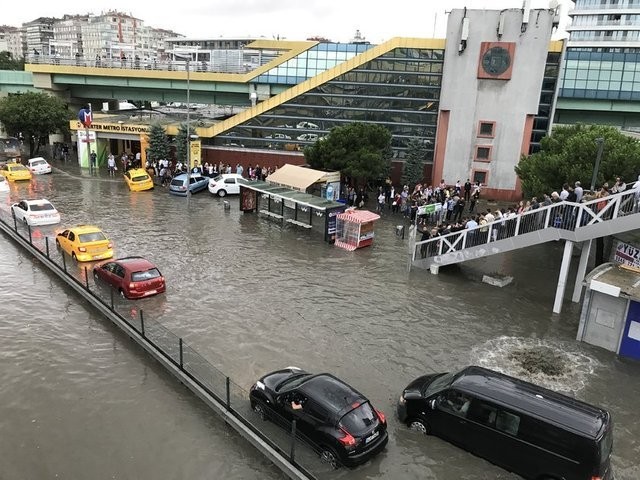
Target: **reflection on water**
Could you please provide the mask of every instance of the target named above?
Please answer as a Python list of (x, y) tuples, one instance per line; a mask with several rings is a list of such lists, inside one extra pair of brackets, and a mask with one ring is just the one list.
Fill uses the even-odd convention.
[[(394, 233), (401, 220), (386, 213), (377, 225), (374, 247), (354, 252), (333, 248), (307, 232), (239, 211), (237, 199), (227, 197), (232, 209), (225, 211), (223, 201), (204, 192), (187, 199), (170, 196), (164, 188), (131, 194), (121, 179), (97, 178), (56, 171), (52, 176), (36, 179), (31, 186), (12, 186), (11, 201), (30, 195), (47, 197), (62, 212), (63, 227), (79, 223), (98, 224), (113, 241), (117, 256), (144, 255), (158, 265), (167, 280), (167, 294), (125, 304), (133, 317), (143, 308), (145, 317), (159, 320), (245, 389), (264, 373), (287, 365), (335, 373), (369, 397), (389, 418), (390, 441), (385, 454), (357, 469), (336, 471), (336, 478), (369, 478), (506, 479), (515, 477), (434, 437), (419, 437), (398, 423), (393, 414), (399, 392), (418, 374), (456, 370), (473, 362), (519, 376), (525, 376), (511, 354), (518, 349), (542, 346), (563, 355), (569, 367), (560, 377), (529, 379), (610, 409), (616, 421), (615, 478), (640, 479), (634, 463), (640, 454), (640, 426), (635, 422), (640, 370), (617, 363), (610, 353), (575, 342), (579, 308), (567, 304), (562, 317), (550, 313), (562, 246), (553, 243), (444, 270), (436, 277), (424, 271), (407, 269), (408, 244)], [(59, 428), (63, 419), (65, 435), (80, 439), (73, 444), (49, 442), (39, 450), (48, 458), (66, 457), (99, 445), (110, 450), (112, 464), (122, 464), (120, 472), (163, 471), (175, 462), (195, 475), (160, 474), (160, 478), (201, 478), (206, 466), (231, 478), (261, 478), (264, 463), (247, 444), (225, 431), (200, 404), (151, 363), (148, 358), (32, 261), (0, 237), (0, 275), (23, 290), (37, 292), (37, 297), (0, 291), (0, 305), (10, 304), (10, 316), (2, 319), (3, 353), (14, 368), (2, 371), (4, 381), (16, 388), (3, 389), (0, 413), (0, 433), (9, 431), (23, 450), (11, 452), (23, 459), (35, 452), (33, 426), (13, 420), (18, 404), (25, 418), (45, 415), (72, 386), (78, 396), (91, 399), (91, 406), (77, 420), (67, 414), (46, 428)], [(503, 290), (480, 283), (481, 274), (499, 269), (515, 277), (514, 283)], [(149, 439), (170, 437), (172, 452), (156, 455), (157, 467), (147, 465)], [(99, 464), (93, 469), (85, 462), (84, 477), (105, 478)], [(24, 381), (23, 370), (36, 372), (39, 382)], [(84, 427), (90, 413), (95, 434)], [(119, 449), (123, 434), (118, 429), (126, 431), (127, 447)], [(16, 470), (12, 478), (24, 478), (26, 470)], [(278, 476), (272, 467), (263, 476)], [(210, 449), (220, 452), (212, 457), (204, 453)]]

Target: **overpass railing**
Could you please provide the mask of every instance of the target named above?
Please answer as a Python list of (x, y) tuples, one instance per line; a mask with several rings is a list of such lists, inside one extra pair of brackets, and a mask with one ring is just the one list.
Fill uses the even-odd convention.
[(412, 260), (436, 257), (506, 239), (520, 236), (549, 228), (559, 229), (568, 232), (577, 232), (581, 229), (600, 223), (611, 221), (623, 216), (639, 212), (640, 190), (640, 185), (636, 185), (634, 189), (629, 189), (622, 192), (580, 203), (569, 202), (565, 201), (515, 215), (472, 228), (435, 236), (426, 240), (416, 242), (412, 254)]
[[(328, 478), (333, 470), (331, 465), (321, 463), (316, 445), (297, 429), (295, 423), (270, 411), (268, 421), (253, 409), (249, 399), (249, 392), (216, 367), (179, 336), (137, 307), (134, 302), (121, 298), (109, 285), (104, 285), (93, 277), (92, 268), (75, 262), (64, 252), (56, 248), (53, 227), (31, 227), (18, 222), (4, 207), (0, 207), (0, 229), (22, 244), (47, 267), (63, 279), (100, 311), (106, 312), (105, 316), (119, 326), (123, 323), (142, 338), (144, 348), (155, 356), (159, 356), (211, 398), (222, 408), (225, 417), (230, 417), (238, 421), (279, 455), (276, 462), (273, 456), (266, 456), (287, 475), (295, 480)], [(278, 462), (283, 460), (291, 466), (284, 469)], [(221, 364), (223, 359), (217, 358), (216, 363)]]
[[(86, 58), (82, 56), (76, 57), (66, 57), (40, 54), (36, 55), (32, 53), (25, 58), (27, 64), (43, 64), (48, 65), (113, 69), (153, 70), (158, 71), (187, 71), (187, 62), (183, 60), (172, 60), (166, 59), (162, 60), (145, 58), (113, 57)], [(242, 74), (247, 73), (259, 67), (260, 65), (246, 61), (215, 59), (211, 61), (190, 61), (189, 71), (194, 72), (225, 73)]]

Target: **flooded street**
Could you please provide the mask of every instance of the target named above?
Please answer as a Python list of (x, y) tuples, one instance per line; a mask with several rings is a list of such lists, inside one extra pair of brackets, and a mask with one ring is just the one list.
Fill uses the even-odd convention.
[[(133, 315), (142, 307), (146, 317), (160, 321), (246, 390), (261, 374), (292, 364), (312, 372), (330, 371), (362, 392), (389, 417), (390, 442), (385, 452), (356, 470), (339, 469), (334, 478), (512, 479), (517, 477), (437, 438), (422, 436), (399, 424), (394, 412), (399, 393), (414, 378), (425, 373), (451, 371), (473, 363), (521, 376), (525, 375), (517, 353), (530, 348), (550, 348), (565, 364), (559, 377), (536, 376), (531, 380), (611, 410), (615, 422), (614, 467), (617, 480), (640, 479), (640, 423), (636, 420), (640, 394), (640, 365), (620, 362), (612, 353), (575, 341), (580, 305), (566, 303), (562, 316), (551, 313), (562, 249), (561, 244), (547, 244), (446, 269), (436, 276), (421, 270), (408, 270), (408, 241), (396, 236), (395, 227), (401, 219), (386, 213), (377, 225), (374, 247), (350, 253), (328, 245), (317, 236), (239, 210), (237, 198), (228, 198), (231, 209), (205, 191), (187, 199), (170, 196), (164, 187), (150, 192), (130, 193), (121, 178), (91, 177), (69, 167), (25, 184), (12, 185), (11, 193), (0, 196), (0, 209), (7, 213), (10, 204), (24, 198), (47, 198), (62, 212), (62, 226), (39, 229), (39, 234), (52, 235), (55, 229), (80, 223), (98, 224), (114, 243), (117, 256), (143, 255), (158, 265), (167, 280), (167, 294), (129, 303)], [(0, 479), (125, 479), (283, 478), (280, 472), (131, 341), (5, 236), (0, 234), (0, 274), (4, 285), (0, 292), (0, 382)], [(496, 271), (515, 276), (514, 283), (502, 289), (480, 283), (481, 274)]]

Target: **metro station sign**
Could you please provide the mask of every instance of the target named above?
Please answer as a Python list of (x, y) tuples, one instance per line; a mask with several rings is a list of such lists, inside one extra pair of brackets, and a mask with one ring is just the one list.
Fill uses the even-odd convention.
[[(118, 124), (112, 123), (106, 123), (92, 122), (90, 128), (95, 131), (119, 133), (140, 134), (146, 133), (150, 130), (148, 125)], [(70, 130), (81, 130), (87, 128), (79, 121), (70, 121)]]

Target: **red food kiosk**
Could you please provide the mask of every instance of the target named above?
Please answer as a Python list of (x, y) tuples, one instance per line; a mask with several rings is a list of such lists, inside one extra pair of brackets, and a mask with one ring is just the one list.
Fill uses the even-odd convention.
[(374, 222), (380, 218), (379, 215), (367, 210), (356, 210), (352, 208), (342, 213), (337, 215), (336, 226), (336, 236), (335, 245), (339, 247), (350, 251), (371, 245), (374, 238)]

